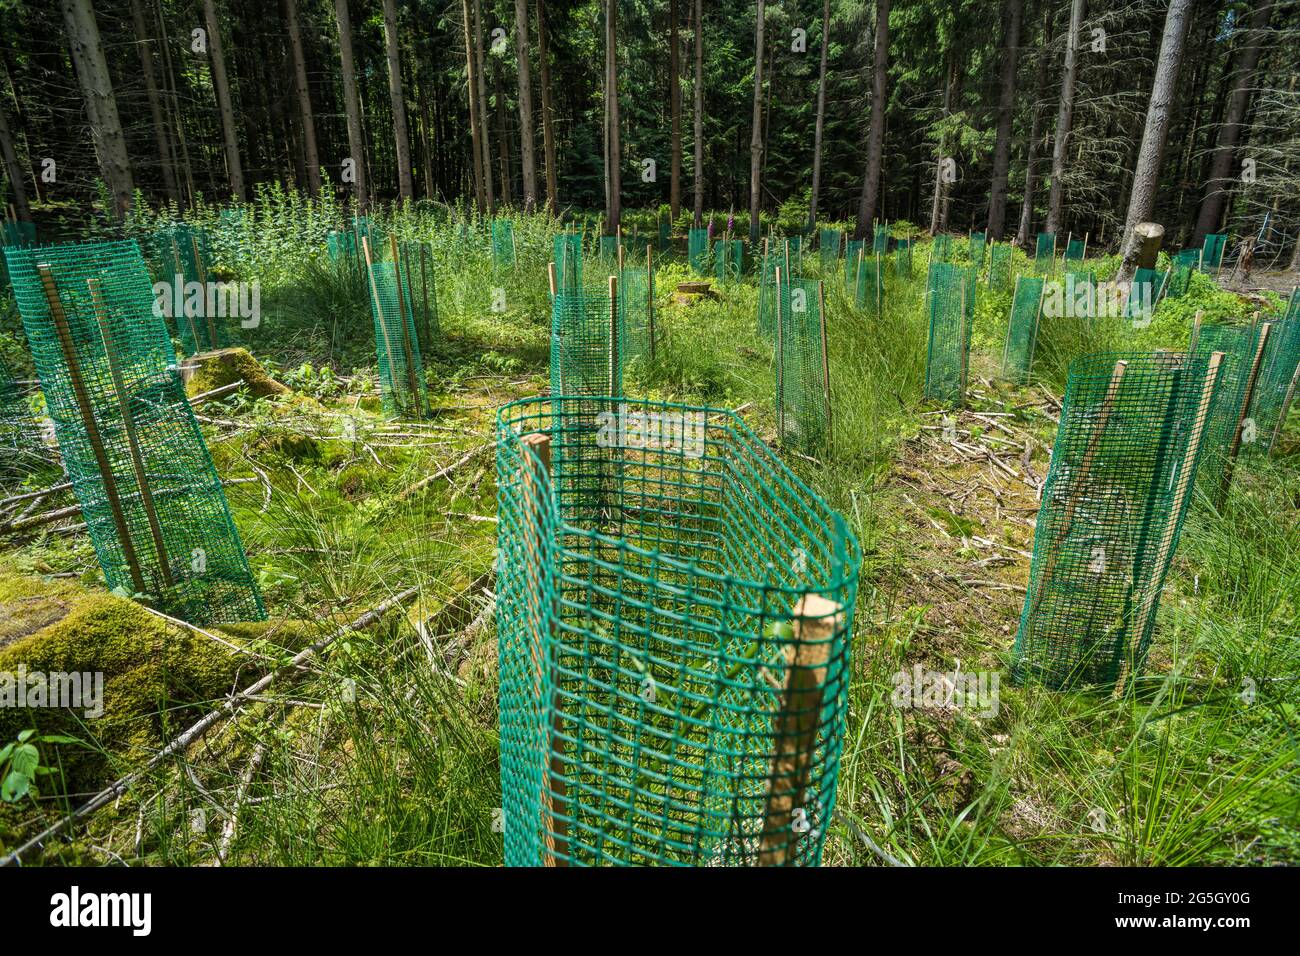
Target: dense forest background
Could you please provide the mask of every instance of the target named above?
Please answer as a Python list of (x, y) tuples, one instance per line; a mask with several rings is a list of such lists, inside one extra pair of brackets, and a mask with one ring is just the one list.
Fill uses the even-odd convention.
[(94, 204), (110, 216), (132, 205), (247, 199), (259, 188), (336, 189), (362, 206), (408, 198), (491, 211), (502, 205), (604, 210), (611, 229), (623, 207), (734, 211), (742, 229), (750, 210), (806, 219), (816, 182), (815, 216), (823, 220), (908, 221), (930, 231), (980, 229), (1023, 241), (1036, 230), (1088, 233), (1096, 246), (1116, 246), (1135, 217), (1164, 223), (1167, 246), (1195, 243), (1208, 231), (1263, 236), (1260, 250), (1281, 267), (1297, 259), (1300, 224), (1300, 3), (1290, 0), (1252, 4), (1220, 0), (884, 0), (353, 0), (61, 0), (56, 5), (5, 0), (0, 5), (0, 114), (7, 199), (26, 220), (33, 204), (72, 218)]

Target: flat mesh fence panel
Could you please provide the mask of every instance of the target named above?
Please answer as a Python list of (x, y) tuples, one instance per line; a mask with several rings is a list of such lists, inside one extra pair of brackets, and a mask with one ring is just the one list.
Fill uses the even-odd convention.
[(819, 232), (819, 251), (820, 259), (824, 272), (828, 272), (834, 262), (838, 260), (843, 239), (842, 231), (829, 228), (822, 228)]
[(1175, 263), (1169, 280), (1166, 294), (1172, 298), (1181, 298), (1189, 291), (1193, 267), (1183, 265)]
[(1186, 249), (1174, 254), (1173, 261), (1176, 265), (1183, 266), (1193, 269), (1198, 269), (1201, 261), (1201, 250), (1197, 249)]
[(846, 253), (844, 267), (844, 275), (846, 287), (853, 288), (857, 274), (857, 267), (859, 259), (864, 253), (865, 241), (849, 239), (846, 245)]
[(666, 251), (671, 248), (672, 240), (672, 225), (668, 222), (660, 222), (658, 226), (658, 249), (661, 251)]
[(910, 280), (913, 273), (913, 264), (912, 255), (913, 245), (911, 240), (902, 239), (897, 242), (895, 253), (895, 272), (898, 279)]
[(1036, 240), (1035, 263), (1035, 271), (1041, 273), (1051, 271), (1055, 268), (1055, 249), (1056, 237), (1054, 233), (1039, 233)]
[(744, 268), (744, 240), (735, 239), (729, 240), (723, 239), (714, 244), (715, 265), (716, 273), (719, 282), (728, 283), (740, 281)]
[(1300, 387), (1300, 311), (1300, 291), (1293, 294), (1288, 314), (1282, 321), (1274, 323), (1263, 353), (1249, 417), (1252, 440), (1243, 444), (1243, 451), (1267, 454), (1271, 453), (1285, 423), (1285, 417)]
[(783, 273), (787, 272), (792, 275), (799, 275), (802, 271), (803, 240), (801, 236), (790, 236), (781, 239), (778, 247), (785, 261), (783, 268)]
[(650, 283), (648, 269), (626, 267), (619, 272), (618, 303), (623, 340), (620, 356), (624, 368), (635, 359), (648, 360), (651, 354), (650, 337), (652, 333)]
[(1085, 249), (1085, 241), (1081, 239), (1072, 237), (1068, 239), (1066, 248), (1063, 254), (1064, 261), (1083, 261)]
[(1141, 671), (1153, 634), (1160, 595), (1187, 510), (1216, 380), (1205, 357), (1170, 353), (1092, 354), (1075, 360), (1069, 370), (1063, 410), (1036, 527), (1029, 585), (1013, 653), (1013, 675), (1018, 682), (1034, 682), (1058, 689), (1121, 685)]
[(166, 314), (174, 320), (185, 353), (189, 355), (229, 347), (228, 316), (221, 316), (210, 272), (212, 260), (209, 238), (205, 231), (185, 223), (179, 223), (157, 230), (151, 241), (154, 257), (171, 292)]
[(1227, 241), (1227, 236), (1223, 234), (1208, 234), (1203, 241), (1201, 264), (1201, 268), (1205, 270), (1218, 269), (1221, 265)]
[(759, 286), (757, 323), (760, 334), (770, 340), (775, 341), (776, 321), (775, 281), (777, 268), (781, 268), (784, 276), (784, 270), (778, 256), (769, 252), (761, 261), (759, 269)]
[(418, 325), (420, 332), (419, 341), (427, 345), (437, 341), (441, 338), (441, 332), (437, 298), (436, 278), (432, 253), (426, 244), (418, 241), (403, 241), (399, 246), (403, 274), (407, 281), (414, 310), (412, 314)]
[(1156, 299), (1156, 295), (1161, 283), (1161, 276), (1155, 270), (1146, 268), (1137, 268), (1134, 274), (1125, 303), (1124, 317), (1138, 321), (1145, 321), (1151, 317)]
[(707, 228), (690, 228), (688, 235), (688, 263), (697, 274), (704, 274), (706, 270), (706, 261), (709, 250), (709, 237)]
[(553, 238), (553, 259), (556, 269), (557, 288), (561, 290), (580, 291), (583, 287), (582, 237), (576, 233), (562, 233)]
[(815, 455), (827, 448), (830, 437), (829, 395), (822, 349), (822, 308), (819, 282), (794, 278), (789, 283), (783, 280), (780, 291), (781, 329), (777, 345), (777, 413), (782, 444)]
[(560, 292), (553, 303), (550, 365), (551, 393), (557, 396), (622, 395), (622, 354), (625, 348), (622, 324), (611, 315), (611, 304), (608, 294), (592, 294), (565, 290)]
[(61, 246), (7, 253), (17, 302), (67, 472), (109, 588), (147, 595), (163, 610), (197, 625), (263, 618), (265, 614), (219, 480), (175, 367), (175, 357), (161, 319), (154, 313), (150, 277), (137, 245), (131, 241)]
[(873, 234), (872, 251), (873, 255), (883, 257), (889, 252), (889, 232), (887, 227), (877, 227)]
[(1041, 277), (1022, 276), (1017, 279), (1009, 319), (1003, 364), (1004, 374), (1009, 380), (1022, 384), (1028, 382), (1032, 368), (1041, 314), (1041, 306), (1045, 280)]
[(1214, 324), (1201, 327), (1196, 338), (1194, 354), (1204, 359), (1216, 352), (1223, 353), (1219, 387), (1210, 411), (1204, 441), (1204, 453), (1198, 476), (1198, 487), (1213, 500), (1219, 495), (1227, 469), (1230, 451), (1243, 415), (1250, 373), (1256, 355), (1261, 327), (1254, 325), (1236, 325)]
[(1009, 244), (993, 243), (990, 249), (988, 281), (990, 289), (1003, 290), (1010, 284), (1011, 278), (1012, 248)]
[(30, 222), (22, 221), (4, 221), (0, 226), (0, 246), (7, 247), (28, 246), (35, 245), (37, 241), (37, 234), (35, 224)]
[[(849, 643), (861, 552), (846, 525), (729, 412), (598, 398), (530, 400), (505, 407), (498, 416), (500, 737), (506, 864), (817, 865), (833, 811), (848, 701)], [(538, 432), (550, 437), (551, 470), (521, 436)], [(815, 620), (794, 616), (799, 603), (821, 615)]]
[(878, 257), (864, 258), (859, 261), (855, 285), (855, 304), (872, 315), (880, 315), (884, 301), (884, 276), (883, 261)]
[(952, 264), (937, 262), (931, 264), (928, 282), (929, 333), (924, 394), (926, 398), (946, 403), (961, 404), (964, 400), (968, 368), (974, 300), (975, 271)]
[(372, 263), (370, 269), (370, 293), (382, 403), (385, 414), (391, 417), (424, 418), (429, 412), (427, 391), (414, 316), (414, 307), (409, 279), (400, 268), (400, 263), (384, 261)]
[(516, 255), (514, 225), (513, 220), (493, 220), (491, 224), (491, 255), (494, 268), (513, 268), (516, 263)]
[(934, 237), (931, 247), (931, 262), (947, 262), (951, 257), (951, 236), (944, 234), (939, 234)]
[(619, 241), (617, 235), (603, 235), (599, 237), (598, 250), (598, 259), (606, 268), (617, 267)]
[(986, 243), (986, 234), (982, 232), (974, 232), (970, 234), (968, 241), (968, 254), (970, 262), (978, 268), (982, 268), (985, 253)]

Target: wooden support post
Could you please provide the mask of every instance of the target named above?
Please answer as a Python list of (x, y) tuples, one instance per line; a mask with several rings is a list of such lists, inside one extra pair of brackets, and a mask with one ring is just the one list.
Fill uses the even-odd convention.
[(87, 280), (97, 325), (124, 428), (133, 470), (150, 533), (159, 562), (160, 572), (164, 586), (170, 588), (174, 583), (169, 562), (169, 558), (146, 470), (135, 424), (120, 367), (119, 360), (100, 286), (99, 279)]
[(129, 532), (114, 476), (84, 381), (72, 336), (55, 281), (48, 264), (38, 264), (37, 269), (68, 370), (70, 383), (95, 461), (101, 475), (110, 512), (128, 567), (134, 589), (138, 593), (145, 593), (147, 589)]
[(1290, 408), (1300, 384), (1300, 363), (1294, 371), (1280, 408), (1278, 418), (1269, 441), (1267, 452), (1270, 457), (1274, 448), (1281, 436)]
[(1189, 346), (1188, 350), (1189, 354), (1195, 354), (1198, 342), (1204, 314), (1204, 310), (1198, 310), (1195, 314), (1191, 332)]
[(778, 444), (784, 447), (784, 401), (783, 388), (784, 384), (783, 365), (784, 342), (783, 336), (782, 299), (782, 268), (778, 265), (775, 269), (776, 378), (776, 399), (778, 418)]
[(793, 610), (795, 642), (783, 649), (786, 660), (785, 681), (779, 712), (774, 716), (772, 729), (774, 753), (767, 783), (767, 791), (757, 861), (759, 866), (782, 866), (796, 861), (800, 836), (794, 831), (795, 811), (803, 806), (810, 779), (834, 635), (844, 624), (842, 606), (820, 595), (808, 593), (798, 601)]
[(411, 330), (414, 322), (408, 322), (407, 302), (404, 290), (403, 275), (396, 237), (390, 234), (389, 239), (393, 265), (403, 346), (408, 382), (412, 394), (411, 399), (417, 420), (423, 418), (423, 405), (418, 373), (415, 366), (415, 352), (411, 338)]
[(372, 294), (376, 321), (379, 327), (389, 371), (391, 385), (393, 357), (394, 353), (391, 338), (373, 271), (373, 261), (368, 238), (363, 236), (360, 240), (364, 262)]
[(1258, 326), (1256, 347), (1245, 384), (1241, 405), (1237, 413), (1236, 422), (1224, 467), (1222, 479), (1216, 497), (1216, 507), (1221, 509), (1226, 502), (1242, 440), (1243, 428), (1255, 394), (1263, 353), (1272, 328), (1272, 323), (1264, 323)]
[(549, 290), (551, 298), (553, 299), (558, 295), (557, 282), (556, 267), (554, 262), (549, 262), (547, 267)]
[(207, 278), (205, 269), (197, 240), (197, 236), (191, 233), (191, 244), (197, 276), (203, 295), (203, 309), (209, 337), (209, 349), (214, 350), (219, 348), (215, 318), (210, 312), (214, 311), (208, 307), (209, 303)]
[(826, 304), (823, 281), (818, 281), (819, 327), (821, 351), (821, 359), (823, 379), (823, 395), (827, 428), (827, 442), (828, 450), (833, 448), (833, 418), (828, 353), (828, 341), (826, 311)]
[(1084, 245), (1081, 257), (1081, 260), (1086, 258), (1087, 250), (1089, 242), (1090, 237), (1090, 233), (1086, 232), (1085, 234)]
[[(1173, 503), (1158, 545), (1153, 566), (1159, 568), (1169, 560), (1180, 518), (1193, 487), (1192, 474), (1209, 417), (1210, 405), (1224, 354), (1216, 351), (1210, 357), (1196, 414), (1178, 474)], [(1135, 656), (1163, 585), (1163, 573), (1148, 588), (1130, 622), (1120, 662), (1120, 669), (1113, 691), (1113, 697), (1123, 696), (1136, 663)]]
[(620, 326), (618, 310), (618, 276), (609, 276), (608, 285), (610, 305), (608, 358), (609, 366), (609, 393), (611, 397), (619, 397), (621, 390), (617, 384), (620, 378), (621, 365), (620, 342)]
[[(524, 537), (532, 593), (530, 597), (538, 605), (527, 610), (529, 621), (549, 621), (549, 626), (536, 628), (530, 635), (529, 644), (532, 658), (535, 700), (547, 715), (547, 757), (543, 772), (541, 802), (544, 848), (542, 866), (568, 867), (567, 821), (563, 817), (568, 791), (564, 779), (564, 746), (559, 692), (560, 676), (557, 657), (555, 606), (544, 606), (545, 564), (551, 560), (545, 545), (542, 512), (551, 505), (552, 438), (545, 433), (529, 433), (519, 440), (526, 452), (519, 476), (523, 509)], [(546, 696), (547, 684), (552, 692)], [(529, 460), (535, 456), (536, 466)], [(525, 820), (517, 825), (528, 825)]]

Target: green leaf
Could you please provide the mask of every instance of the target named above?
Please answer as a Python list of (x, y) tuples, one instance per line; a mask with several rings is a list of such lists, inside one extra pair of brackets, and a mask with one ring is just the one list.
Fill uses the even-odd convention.
[(20, 799), (30, 791), (30, 781), (25, 775), (13, 770), (0, 784), (0, 800), (11, 803)]

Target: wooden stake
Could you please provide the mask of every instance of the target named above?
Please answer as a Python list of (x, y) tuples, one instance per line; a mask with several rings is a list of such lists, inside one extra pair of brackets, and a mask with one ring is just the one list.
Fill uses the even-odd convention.
[(778, 426), (778, 443), (784, 446), (784, 438), (783, 353), (784, 346), (782, 312), (781, 304), (782, 274), (782, 268), (778, 265), (775, 269), (775, 298), (776, 340), (777, 344), (776, 353), (776, 371)]
[[(567, 789), (564, 779), (564, 745), (559, 691), (560, 673), (554, 653), (557, 636), (554, 626), (555, 607), (539, 607), (530, 609), (529, 620), (538, 620), (549, 613), (552, 625), (544, 634), (539, 628), (529, 635), (529, 645), (532, 658), (535, 700), (549, 712), (547, 747), (549, 758), (543, 772), (542, 802), (544, 851), (542, 866), (568, 867), (567, 822), (559, 815), (567, 801)], [(539, 603), (545, 579), (543, 571), (548, 558), (543, 535), (542, 511), (550, 502), (552, 449), (550, 436), (543, 433), (531, 433), (521, 437), (520, 444), (538, 460), (534, 469), (527, 459), (522, 463), (519, 474), (525, 531), (524, 538), (528, 561), (530, 588)], [(548, 700), (542, 703), (548, 670), (553, 691)]]
[(618, 312), (618, 276), (609, 276), (608, 283), (610, 304), (609, 329), (609, 385), (611, 397), (618, 397), (621, 391), (617, 384), (620, 378), (621, 365)]
[(828, 342), (824, 282), (819, 280), (818, 287), (820, 337), (823, 380), (823, 393), (827, 426), (827, 439), (828, 449), (833, 447), (833, 426), (831, 392), (828, 355)]
[(165, 586), (170, 588), (174, 583), (169, 563), (169, 558), (146, 471), (135, 425), (120, 368), (114, 340), (110, 328), (99, 280), (89, 279), (87, 283), (104, 352), (128, 443), (129, 452), (142, 504), (158, 558), (161, 576)]
[(1223, 474), (1216, 498), (1216, 507), (1221, 509), (1226, 502), (1242, 440), (1243, 428), (1255, 393), (1262, 356), (1272, 328), (1272, 323), (1259, 324), (1256, 348), (1245, 385), (1242, 400), (1224, 468)]
[(414, 350), (411, 338), (411, 328), (414, 323), (408, 323), (407, 304), (403, 288), (403, 273), (395, 236), (390, 235), (389, 239), (393, 265), (406, 369), (416, 418), (420, 420), (423, 416), (422, 400), (418, 374), (415, 367)]
[(1197, 310), (1195, 314), (1188, 350), (1189, 354), (1195, 354), (1199, 338), (1203, 318), (1204, 314), (1204, 310)]
[[(1182, 512), (1193, 485), (1192, 472), (1209, 417), (1209, 409), (1224, 353), (1215, 351), (1210, 358), (1196, 415), (1178, 474), (1178, 480), (1173, 503), (1158, 546), (1154, 566), (1159, 568), (1169, 559)], [(1123, 696), (1135, 661), (1136, 644), (1146, 629), (1146, 622), (1158, 599), (1163, 583), (1163, 576), (1148, 588), (1135, 614), (1131, 617), (1118, 675), (1112, 697)]]
[(429, 321), (430, 316), (429, 279), (428, 258), (426, 245), (421, 241), (420, 247), (421, 279), (423, 302), (422, 324), (424, 333), (425, 347), (431, 347), (432, 343)]
[(215, 350), (219, 347), (216, 330), (215, 318), (210, 313), (208, 306), (207, 283), (206, 270), (204, 266), (197, 241), (197, 236), (191, 233), (190, 239), (194, 258), (196, 271), (203, 295), (204, 308), (203, 309), (209, 336), (209, 343), (210, 349)]
[[(173, 251), (174, 265), (173, 281), (179, 280), (181, 286), (180, 293), (181, 311), (189, 326), (195, 350), (194, 354), (198, 354), (202, 351), (194, 317), (190, 315), (185, 303), (184, 286), (185, 282), (184, 271), (179, 255), (178, 245), (173, 234), (171, 241)], [(177, 315), (176, 320), (179, 327), (181, 317)], [(173, 303), (177, 300), (173, 291)]]
[(1290, 382), (1280, 409), (1278, 419), (1268, 445), (1267, 454), (1271, 456), (1274, 448), (1279, 440), (1291, 406), (1300, 383), (1300, 365), (1297, 365)]
[(557, 295), (557, 282), (556, 267), (554, 262), (549, 262), (547, 270), (548, 274), (548, 280), (550, 296), (553, 300)]
[(113, 473), (85, 385), (66, 316), (49, 264), (38, 264), (37, 269), (68, 369), (70, 382), (95, 460), (101, 475), (110, 512), (128, 567), (134, 589), (138, 593), (144, 593), (147, 589), (128, 529)]
[(1086, 232), (1085, 235), (1083, 252), (1082, 253), (1082, 259), (1086, 259), (1087, 250), (1089, 242), (1090, 233)]
[(390, 372), (390, 385), (391, 380), (393, 349), (389, 332), (373, 271), (373, 262), (368, 237), (360, 237), (366, 271), (370, 281), (376, 318), (380, 331)]
[(796, 859), (799, 837), (794, 830), (795, 810), (802, 806), (808, 787), (833, 639), (836, 632), (845, 625), (841, 605), (820, 595), (808, 593), (798, 601), (793, 610), (795, 642), (784, 649), (787, 666), (780, 710), (774, 717), (772, 731), (775, 750), (768, 778), (763, 823), (758, 854), (758, 866), (785, 866)]

